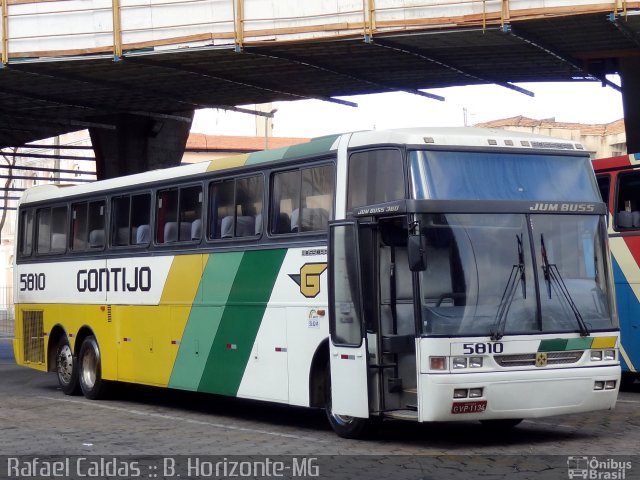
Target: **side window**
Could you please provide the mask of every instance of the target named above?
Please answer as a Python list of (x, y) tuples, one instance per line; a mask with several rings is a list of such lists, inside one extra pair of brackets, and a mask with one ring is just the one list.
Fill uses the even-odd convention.
[(598, 175), (597, 178), (598, 187), (603, 201), (608, 207), (609, 203), (610, 183), (611, 180), (609, 175)]
[(33, 249), (34, 214), (34, 210), (26, 210), (21, 213), (20, 222), (20, 228), (19, 230), (20, 234), (19, 238), (20, 244), (19, 250), (20, 256), (24, 257), (31, 256)]
[(88, 225), (88, 202), (83, 202), (72, 204), (71, 209), (72, 214), (71, 219), (71, 249), (74, 251), (85, 250), (87, 247)]
[(150, 217), (151, 195), (148, 193), (126, 196), (113, 198), (111, 211), (112, 241), (112, 246), (124, 246), (147, 245), (150, 243)]
[(54, 253), (61, 253), (65, 252), (67, 244), (67, 206), (61, 206), (63, 207), (45, 208), (37, 210), (37, 221), (38, 229), (37, 234), (38, 238), (37, 249), (37, 253), (41, 254)]
[(335, 178), (333, 165), (322, 166), (278, 173), (273, 175), (273, 186), (271, 198), (271, 234), (320, 231), (326, 230), (328, 222), (333, 216), (334, 190)]
[(349, 156), (348, 177), (347, 210), (361, 206), (382, 203), (405, 198), (403, 161), (401, 151), (394, 149), (384, 149), (353, 153)]
[(161, 243), (168, 243), (192, 241), (196, 241), (201, 238), (202, 188), (199, 185), (158, 191), (157, 210), (157, 219), (156, 242)]
[(209, 239), (220, 239), (257, 236), (262, 233), (263, 187), (263, 178), (260, 174), (248, 177), (212, 183), (209, 188), (210, 196)]
[(89, 249), (103, 248), (105, 244), (105, 232), (104, 228), (105, 222), (105, 200), (77, 203), (72, 205), (71, 230), (71, 236), (72, 240), (71, 249), (75, 251), (81, 251)]
[(616, 203), (615, 225), (617, 230), (623, 230), (640, 229), (640, 172), (635, 173), (623, 174), (619, 175)]
[(272, 210), (271, 219), (271, 234), (280, 234), (291, 233), (296, 228), (293, 222), (293, 212), (299, 213), (300, 177), (300, 170), (278, 173), (273, 176), (273, 185), (271, 199)]

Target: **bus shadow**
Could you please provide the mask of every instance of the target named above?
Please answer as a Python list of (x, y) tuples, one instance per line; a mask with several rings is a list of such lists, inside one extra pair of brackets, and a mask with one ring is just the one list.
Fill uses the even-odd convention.
[[(237, 421), (242, 422), (257, 422), (263, 429), (276, 428), (301, 429), (333, 434), (323, 410), (298, 407), (196, 392), (173, 390), (144, 386), (119, 384), (114, 390), (111, 399), (141, 405), (172, 409), (180, 413), (212, 415), (211, 423), (217, 423)], [(578, 424), (574, 429), (563, 431), (544, 425), (537, 425), (533, 422), (525, 422), (512, 429), (493, 429), (474, 421), (452, 422), (438, 422), (423, 424), (393, 420), (386, 420), (368, 440), (376, 443), (397, 444), (456, 450), (472, 447), (511, 447), (539, 445), (568, 440), (573, 441), (598, 438), (596, 434), (580, 431)]]

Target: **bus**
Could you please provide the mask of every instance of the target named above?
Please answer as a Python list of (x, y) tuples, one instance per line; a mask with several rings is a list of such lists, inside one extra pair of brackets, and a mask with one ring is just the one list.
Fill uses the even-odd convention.
[(619, 311), (621, 340), (620, 351), (623, 386), (631, 386), (636, 379), (640, 380), (640, 228), (640, 153), (607, 158), (595, 159), (593, 163), (602, 198), (608, 207), (608, 231), (617, 301)]
[(504, 428), (528, 418), (610, 409), (615, 407), (620, 378), (618, 326), (606, 232), (606, 209), (601, 200), (590, 159), (580, 144), (521, 134), (479, 129), (420, 128), (350, 133), (319, 138), (301, 145), (74, 186), (41, 185), (25, 192), (19, 206), (15, 278), (16, 332), (13, 346), (18, 365), (56, 373), (62, 392), (101, 399), (114, 382), (141, 384), (324, 409), (336, 434), (352, 439), (368, 435), (385, 417), (417, 422), (464, 420)]

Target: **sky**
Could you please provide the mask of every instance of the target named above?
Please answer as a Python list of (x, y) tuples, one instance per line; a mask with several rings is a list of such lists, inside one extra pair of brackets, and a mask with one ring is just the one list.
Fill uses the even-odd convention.
[[(595, 123), (608, 123), (623, 117), (621, 93), (610, 87), (603, 87), (601, 83), (591, 82), (574, 82), (570, 83), (522, 83), (517, 85), (535, 93), (534, 98), (497, 85), (466, 86), (424, 90), (445, 97), (444, 102), (402, 92), (344, 97), (337, 97), (358, 103), (358, 107), (351, 107), (315, 100), (306, 100), (287, 102), (274, 102), (272, 108), (277, 109), (273, 122), (273, 135), (279, 137), (314, 137), (348, 131), (412, 127), (463, 126), (466, 114), (468, 125), (521, 115), (536, 119), (554, 118), (560, 122)], [(192, 128), (193, 132), (215, 135), (256, 135), (255, 118), (251, 115), (219, 110), (200, 110), (196, 114)], [(610, 76), (610, 80), (620, 85), (618, 76)], [(243, 106), (253, 109), (254, 105)]]

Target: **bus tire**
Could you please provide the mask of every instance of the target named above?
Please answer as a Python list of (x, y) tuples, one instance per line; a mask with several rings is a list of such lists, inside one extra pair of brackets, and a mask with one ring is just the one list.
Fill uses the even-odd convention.
[(489, 428), (493, 430), (500, 431), (508, 430), (513, 428), (521, 423), (524, 419), (493, 419), (491, 420), (480, 420), (480, 422), (484, 427)]
[(370, 437), (376, 430), (379, 424), (379, 418), (361, 418), (335, 414), (332, 412), (331, 381), (330, 367), (327, 364), (325, 380), (325, 412), (331, 427), (337, 435), (343, 438), (356, 439), (361, 439)]
[(80, 348), (78, 359), (78, 371), (79, 381), (82, 392), (86, 398), (94, 400), (104, 398), (108, 389), (108, 382), (102, 379), (101, 374), (101, 357), (99, 347), (95, 337), (92, 335), (85, 338)]
[(78, 365), (77, 358), (75, 358), (71, 349), (70, 344), (66, 336), (63, 336), (59, 342), (56, 351), (56, 360), (55, 366), (58, 382), (63, 393), (67, 395), (78, 395), (82, 392), (79, 384), (78, 371)]

